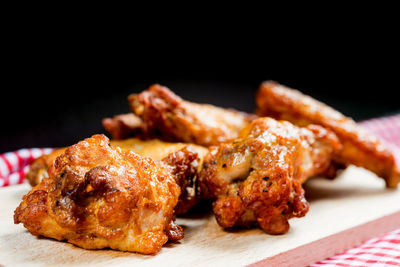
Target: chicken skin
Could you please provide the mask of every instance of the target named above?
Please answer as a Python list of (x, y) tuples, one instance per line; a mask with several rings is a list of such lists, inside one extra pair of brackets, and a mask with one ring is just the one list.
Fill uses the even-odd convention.
[(123, 150), (129, 150), (134, 152), (140, 155), (145, 157), (149, 157), (156, 160), (162, 160), (170, 154), (177, 151), (189, 146), (201, 156), (198, 157), (203, 158), (208, 151), (208, 149), (202, 146), (186, 143), (174, 143), (161, 141), (157, 139), (146, 140), (142, 140), (137, 138), (130, 138), (123, 140), (111, 140), (110, 142), (111, 146), (120, 148)]
[(103, 118), (102, 123), (103, 127), (110, 133), (113, 139), (124, 139), (130, 137), (134, 137), (139, 136), (142, 132), (142, 127), (143, 123), (141, 119), (132, 113), (124, 114), (117, 115), (112, 118)]
[(257, 117), (252, 114), (248, 114), (230, 109), (225, 109), (206, 104), (199, 104), (186, 101), (182, 99), (167, 88), (156, 84), (139, 94), (130, 95), (128, 99), (130, 103), (131, 111), (143, 120), (144, 135), (157, 137), (167, 141), (194, 143), (200, 145), (207, 146), (216, 145), (220, 143), (235, 139), (240, 131), (251, 121)]
[[(208, 149), (197, 145), (181, 143), (169, 143), (161, 141), (157, 139), (148, 140), (144, 141), (136, 138), (131, 138), (123, 140), (110, 140), (111, 147), (117, 147), (123, 150), (130, 151), (144, 157), (149, 157), (155, 160), (162, 160), (166, 162), (173, 173), (175, 180), (181, 188), (181, 193), (178, 204), (175, 208), (175, 214), (177, 215), (185, 213), (198, 202), (199, 198), (198, 194), (198, 177), (204, 156), (208, 153)], [(30, 168), (26, 176), (31, 185), (34, 186), (40, 183), (40, 181), (48, 176), (47, 170), (53, 163), (56, 158), (64, 152), (66, 148), (60, 148), (49, 154), (40, 157), (31, 163)]]
[(289, 121), (300, 126), (306, 126), (310, 124), (315, 124), (320, 125), (334, 132), (338, 137), (343, 145), (343, 149), (335, 158), (335, 162), (346, 165), (351, 164), (368, 169), (384, 179), (388, 188), (395, 188), (400, 180), (400, 172), (392, 152), (374, 136), (363, 129), (355, 123), (355, 121), (326, 105), (296, 90), (291, 89), (271, 81), (262, 83), (256, 97), (257, 109), (258, 116), (270, 116), (277, 119)]
[(119, 147), (124, 150), (130, 150), (142, 156), (151, 158), (155, 160), (161, 160), (169, 166), (176, 181), (181, 189), (181, 193), (178, 204), (175, 208), (175, 214), (180, 215), (185, 213), (191, 209), (199, 200), (198, 181), (198, 177), (201, 169), (204, 156), (208, 153), (208, 149), (204, 147), (192, 144), (182, 143), (170, 143), (161, 141), (157, 139), (147, 140), (144, 141), (136, 138), (129, 138), (131, 139), (119, 140), (111, 140), (111, 146)]
[(227, 228), (238, 226), (250, 226), (257, 224), (266, 232), (270, 234), (282, 234), (287, 232), (289, 228), (288, 218), (301, 217), (307, 213), (309, 206), (304, 197), (304, 192), (301, 185), (307, 178), (324, 173), (329, 166), (333, 155), (342, 148), (335, 134), (319, 126), (311, 125), (305, 128), (299, 128), (286, 121), (279, 121), (269, 118), (261, 118), (254, 121), (242, 131), (238, 139), (230, 143), (225, 143), (210, 148), (210, 152), (204, 160), (203, 168), (200, 178), (201, 191), (206, 198), (216, 199), (213, 205), (213, 210), (220, 226)]
[(108, 247), (117, 250), (136, 252), (147, 254), (156, 254), (168, 240), (176, 241), (183, 237), (183, 230), (173, 222), (173, 213), (180, 194), (180, 189), (176, 182), (169, 166), (165, 163), (148, 158), (142, 157), (130, 151), (125, 151), (110, 146), (108, 138), (103, 135), (95, 135), (66, 149), (55, 161), (48, 171), (48, 178), (43, 179), (41, 183), (33, 188), (23, 199), (19, 207), (15, 211), (14, 218), (15, 224), (22, 223), (34, 235), (39, 235), (61, 240), (65, 240), (80, 247), (88, 249), (99, 249)]
[(48, 173), (47, 170), (49, 166), (53, 163), (55, 159), (65, 151), (65, 148), (61, 148), (53, 151), (49, 154), (42, 155), (42, 156), (36, 159), (30, 164), (29, 169), (29, 170), (25, 176), (25, 177), (29, 182), (32, 187), (35, 186), (40, 183), (43, 179), (48, 177)]

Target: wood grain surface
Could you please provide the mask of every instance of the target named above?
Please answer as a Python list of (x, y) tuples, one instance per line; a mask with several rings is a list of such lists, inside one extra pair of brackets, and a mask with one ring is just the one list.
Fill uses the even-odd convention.
[(240, 266), (253, 264), (257, 266), (271, 265), (290, 266), (300, 266), (309, 264), (333, 255), (369, 239), (400, 227), (400, 190), (388, 190), (384, 188), (384, 182), (373, 174), (363, 169), (350, 167), (334, 181), (316, 178), (307, 182), (305, 187), (310, 205), (310, 211), (305, 217), (291, 220), (291, 229), (287, 234), (279, 236), (268, 235), (258, 229), (229, 231), (225, 231), (219, 227), (211, 213), (196, 214), (178, 219), (178, 223), (184, 227), (186, 237), (177, 244), (166, 244), (156, 256), (147, 256), (133, 253), (104, 250), (93, 251), (81, 249), (70, 244), (45, 238), (38, 238), (29, 234), (22, 225), (13, 225), (13, 213), (23, 196), (30, 188), (27, 184), (0, 189), (0, 265), (9, 266), (27, 265), (40, 266), (59, 265), (100, 266), (110, 265), (115, 266), (200, 266)]

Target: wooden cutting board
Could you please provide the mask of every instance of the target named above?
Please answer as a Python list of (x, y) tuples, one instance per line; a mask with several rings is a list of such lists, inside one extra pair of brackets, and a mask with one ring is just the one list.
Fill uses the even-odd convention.
[(22, 195), (30, 189), (27, 184), (0, 189), (0, 265), (9, 266), (26, 265), (26, 264), (39, 266), (48, 265), (113, 266), (130, 266), (134, 265), (149, 266), (240, 266), (252, 264), (257, 265), (301, 266), (313, 263), (357, 245), (369, 239), (400, 227), (400, 190), (385, 190), (383, 181), (368, 171), (351, 166), (333, 181), (318, 178), (308, 181), (305, 186), (310, 204), (310, 212), (303, 218), (290, 220), (291, 229), (287, 234), (279, 236), (268, 235), (257, 229), (226, 232), (219, 227), (211, 213), (200, 214), (178, 219), (178, 223), (184, 227), (186, 237), (178, 244), (167, 244), (156, 256), (148, 256), (132, 253), (104, 250), (91, 251), (82, 249), (69, 244), (45, 238), (38, 238), (29, 234), (22, 225), (13, 225), (13, 212), (19, 203)]

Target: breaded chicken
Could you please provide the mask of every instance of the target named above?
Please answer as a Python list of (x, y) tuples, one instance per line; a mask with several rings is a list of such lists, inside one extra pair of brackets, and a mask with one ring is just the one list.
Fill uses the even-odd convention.
[(216, 199), (213, 205), (213, 210), (219, 225), (225, 228), (241, 226), (250, 226), (257, 224), (266, 232), (270, 234), (282, 234), (287, 232), (289, 228), (288, 218), (301, 217), (307, 213), (309, 207), (304, 197), (304, 192), (301, 185), (307, 178), (324, 173), (329, 166), (333, 155), (340, 150), (340, 144), (335, 134), (319, 126), (311, 125), (305, 128), (299, 128), (286, 121), (279, 121), (269, 118), (259, 118), (246, 127), (235, 141), (210, 148), (210, 152), (204, 160), (203, 168), (200, 178), (201, 191), (206, 198)]
[(60, 240), (65, 240), (80, 247), (88, 249), (99, 249), (108, 247), (118, 250), (152, 254), (157, 253), (168, 240), (176, 241), (183, 237), (182, 228), (174, 224), (173, 217), (173, 212), (180, 194), (180, 189), (171, 173), (170, 167), (165, 163), (140, 156), (132, 152), (111, 147), (108, 139), (103, 135), (95, 135), (70, 147), (56, 159), (54, 164), (48, 169), (49, 177), (44, 179), (27, 194), (23, 197), (23, 201), (15, 211), (14, 220), (16, 224), (21, 223), (34, 235), (40, 235)]
[[(178, 204), (175, 209), (176, 215), (185, 213), (199, 201), (197, 184), (198, 176), (202, 163), (203, 158), (208, 152), (207, 148), (197, 145), (181, 143), (169, 143), (161, 141), (157, 139), (148, 140), (144, 141), (136, 138), (121, 140), (110, 140), (111, 147), (117, 147), (127, 151), (132, 151), (144, 157), (149, 157), (155, 160), (164, 160), (172, 170), (174, 178), (180, 187), (182, 192), (180, 196)], [(49, 154), (41, 156), (32, 163), (26, 177), (32, 186), (39, 184), (42, 179), (48, 177), (47, 170), (53, 163), (57, 156), (63, 153), (66, 148), (60, 148)]]
[(363, 167), (375, 173), (379, 176), (385, 179), (387, 187), (395, 188), (400, 180), (400, 172), (392, 152), (374, 136), (356, 124), (355, 121), (330, 107), (296, 90), (291, 89), (271, 81), (262, 83), (256, 97), (257, 109), (258, 116), (270, 116), (277, 119), (286, 120), (300, 126), (306, 126), (310, 124), (315, 124), (320, 125), (334, 132), (338, 137), (343, 145), (343, 149), (335, 158), (336, 162), (342, 164), (353, 164), (360, 167)]
[(186, 101), (182, 99), (167, 88), (156, 84), (139, 94), (130, 95), (128, 99), (130, 103), (131, 111), (141, 118), (144, 124), (144, 135), (156, 137), (166, 141), (194, 143), (200, 145), (207, 146), (216, 145), (220, 143), (235, 139), (243, 128), (251, 121), (257, 117), (254, 115), (236, 111), (231, 109), (225, 109), (206, 104), (199, 104)]

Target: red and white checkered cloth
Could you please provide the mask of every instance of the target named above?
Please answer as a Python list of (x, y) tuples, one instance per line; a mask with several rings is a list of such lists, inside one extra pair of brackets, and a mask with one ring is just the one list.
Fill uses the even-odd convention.
[(29, 168), (29, 164), (35, 159), (45, 154), (49, 153), (54, 150), (50, 148), (31, 148), (27, 149), (21, 149), (16, 151), (0, 154), (0, 187), (19, 184), (24, 182), (25, 180), (24, 178)]
[[(330, 266), (400, 266), (400, 229), (399, 229), (381, 237), (372, 239), (358, 247), (351, 249), (310, 266), (314, 267), (321, 266), (327, 267)], [(22, 149), (17, 151), (0, 154), (0, 187), (24, 183), (24, 177), (28, 170), (29, 164), (35, 159), (44, 154), (50, 153), (53, 149), (49, 148), (33, 148), (29, 149)], [(378, 136), (391, 147), (397, 159), (400, 163), (400, 114), (381, 118), (372, 119), (358, 123), (368, 130)]]
[(353, 248), (322, 261), (315, 264), (310, 265), (310, 267), (318, 267), (325, 266), (323, 267), (338, 266), (387, 266), (400, 266), (400, 228), (394, 231), (378, 238), (374, 238), (355, 248)]

